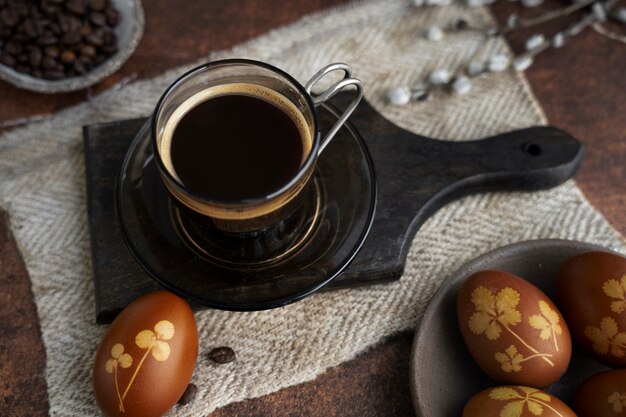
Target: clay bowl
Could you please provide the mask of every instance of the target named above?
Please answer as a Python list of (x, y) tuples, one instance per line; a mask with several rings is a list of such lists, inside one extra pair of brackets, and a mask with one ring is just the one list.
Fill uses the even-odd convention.
[(81, 76), (71, 77), (59, 80), (48, 80), (36, 78), (29, 75), (18, 72), (11, 68), (0, 64), (0, 79), (8, 82), (19, 88), (42, 93), (57, 93), (74, 91), (83, 89), (95, 84), (118, 70), (134, 52), (143, 34), (144, 28), (144, 13), (140, 0), (111, 0), (120, 14), (120, 22), (114, 31), (118, 39), (118, 51), (92, 70)]
[[(457, 325), (456, 312), (456, 298), (460, 284), (470, 275), (483, 269), (499, 269), (519, 275), (532, 283), (552, 298), (554, 294), (554, 278), (562, 262), (568, 258), (582, 252), (605, 249), (586, 243), (562, 240), (532, 240), (505, 246), (483, 255), (469, 262), (445, 280), (429, 304), (413, 343), (411, 356), (410, 379), (412, 401), (418, 417), (458, 417), (469, 399), (478, 392), (497, 384), (484, 374), (471, 357), (465, 346)], [(579, 350), (574, 346), (572, 358), (567, 372), (561, 379), (546, 390), (567, 403), (580, 383), (590, 375), (608, 369)]]

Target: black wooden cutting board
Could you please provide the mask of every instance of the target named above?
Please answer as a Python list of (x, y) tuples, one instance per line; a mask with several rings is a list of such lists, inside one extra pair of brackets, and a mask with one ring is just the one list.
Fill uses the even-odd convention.
[[(346, 270), (327, 286), (332, 288), (372, 284), (398, 279), (403, 271), (410, 243), (418, 230), (428, 217), (451, 200), (472, 193), (496, 190), (532, 190), (549, 188), (560, 184), (572, 176), (580, 163), (583, 153), (582, 145), (568, 134), (554, 127), (535, 127), (507, 133), (481, 140), (460, 142), (434, 140), (400, 129), (379, 114), (364, 100), (351, 117), (351, 122), (367, 144), (373, 158), (378, 188), (378, 197), (373, 225), (361, 250)], [(84, 135), (89, 216), (96, 297), (96, 313), (98, 323), (108, 322), (127, 304), (144, 293), (161, 288), (136, 262), (124, 242), (115, 210), (115, 182), (127, 149), (145, 119), (136, 119), (84, 127)], [(335, 103), (341, 108), (345, 97), (339, 97)]]

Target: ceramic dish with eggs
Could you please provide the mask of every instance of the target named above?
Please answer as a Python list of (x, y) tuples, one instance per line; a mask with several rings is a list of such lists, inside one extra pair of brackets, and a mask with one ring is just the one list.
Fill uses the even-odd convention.
[(144, 26), (144, 13), (140, 0), (109, 0), (119, 14), (119, 22), (113, 30), (117, 40), (117, 51), (110, 55), (101, 63), (82, 75), (72, 76), (55, 80), (34, 77), (29, 74), (21, 73), (8, 66), (0, 64), (0, 79), (8, 82), (19, 88), (42, 93), (57, 93), (74, 91), (86, 88), (95, 84), (118, 70), (134, 52), (143, 34)]
[[(581, 242), (558, 240), (537, 240), (517, 243), (494, 250), (469, 262), (445, 280), (427, 308), (413, 344), (410, 376), (412, 399), (418, 417), (442, 417), (461, 416), (465, 406), (473, 396), (484, 390), (501, 385), (488, 377), (471, 356), (459, 329), (457, 318), (457, 299), (461, 286), (467, 278), (480, 271), (491, 270), (505, 271), (523, 278), (543, 292), (550, 300), (555, 300), (556, 277), (563, 263), (574, 256), (584, 252), (596, 251), (611, 252), (607, 249)], [(588, 377), (610, 369), (594, 359), (573, 343), (571, 360), (566, 372), (561, 378), (544, 389), (549, 393), (569, 404), (573, 399), (575, 392)]]

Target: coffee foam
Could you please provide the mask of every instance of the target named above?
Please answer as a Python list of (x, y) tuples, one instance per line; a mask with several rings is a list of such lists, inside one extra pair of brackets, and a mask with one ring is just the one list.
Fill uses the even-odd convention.
[(289, 99), (280, 93), (267, 87), (250, 83), (231, 83), (210, 87), (199, 92), (190, 97), (178, 107), (174, 111), (167, 121), (160, 135), (159, 150), (162, 160), (169, 173), (179, 180), (178, 176), (175, 171), (171, 157), (171, 145), (174, 132), (180, 120), (193, 108), (203, 102), (216, 97), (227, 95), (244, 95), (261, 99), (274, 105), (284, 111), (296, 125), (303, 143), (303, 162), (308, 157), (312, 144), (312, 135), (305, 117)]

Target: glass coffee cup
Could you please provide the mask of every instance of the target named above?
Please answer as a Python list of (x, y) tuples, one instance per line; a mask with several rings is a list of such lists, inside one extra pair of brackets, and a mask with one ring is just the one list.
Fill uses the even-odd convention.
[[(151, 141), (159, 173), (172, 199), (171, 215), (179, 233), (194, 251), (211, 260), (234, 268), (263, 266), (286, 258), (304, 244), (314, 228), (323, 200), (314, 173), (318, 157), (357, 106), (363, 95), (361, 81), (351, 76), (351, 68), (342, 62), (329, 65), (317, 72), (304, 87), (287, 73), (266, 63), (242, 59), (232, 59), (213, 62), (195, 68), (180, 77), (168, 88), (160, 99), (151, 119)], [(316, 107), (348, 87), (354, 91), (354, 99), (322, 139)], [(311, 92), (315, 85), (331, 73), (339, 73), (342, 77), (320, 94)]]

